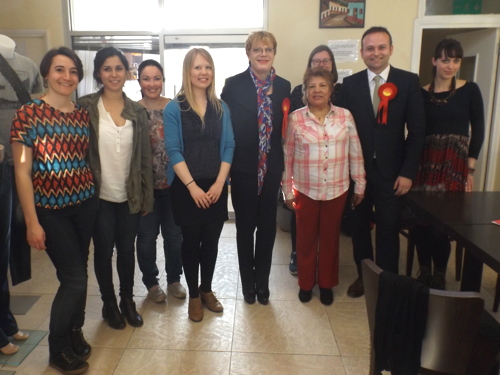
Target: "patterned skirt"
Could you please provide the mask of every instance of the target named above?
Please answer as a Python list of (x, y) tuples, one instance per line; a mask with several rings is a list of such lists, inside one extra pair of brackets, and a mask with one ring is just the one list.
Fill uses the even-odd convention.
[(469, 139), (467, 136), (451, 134), (433, 134), (426, 137), (425, 144), (416, 179), (412, 190), (417, 191), (455, 191), (460, 192), (465, 191), (465, 184), (467, 179), (468, 169), (468, 157)]

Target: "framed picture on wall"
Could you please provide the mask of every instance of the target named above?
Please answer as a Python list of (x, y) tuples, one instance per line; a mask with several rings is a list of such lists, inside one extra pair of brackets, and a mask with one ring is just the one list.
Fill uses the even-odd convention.
[(364, 28), (365, 18), (366, 0), (320, 0), (319, 27), (322, 28)]

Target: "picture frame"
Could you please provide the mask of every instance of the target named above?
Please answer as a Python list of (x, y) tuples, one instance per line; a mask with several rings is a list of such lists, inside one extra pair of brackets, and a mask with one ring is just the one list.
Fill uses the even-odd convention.
[(320, 0), (319, 24), (319, 28), (364, 28), (365, 20), (366, 0)]

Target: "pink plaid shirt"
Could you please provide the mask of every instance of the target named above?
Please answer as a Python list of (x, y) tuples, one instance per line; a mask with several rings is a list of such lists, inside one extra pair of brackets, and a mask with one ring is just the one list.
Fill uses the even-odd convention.
[(361, 146), (357, 133), (354, 120), (350, 112), (345, 109), (331, 105), (331, 109), (325, 119), (325, 124), (321, 125), (307, 106), (297, 110), (290, 115), (288, 128), (284, 145), (285, 167), (282, 182), (283, 191), (287, 200), (294, 198), (293, 188), (314, 200), (331, 200), (343, 194), (348, 189), (351, 177), (355, 183), (355, 194), (364, 194), (366, 183), (364, 165)]

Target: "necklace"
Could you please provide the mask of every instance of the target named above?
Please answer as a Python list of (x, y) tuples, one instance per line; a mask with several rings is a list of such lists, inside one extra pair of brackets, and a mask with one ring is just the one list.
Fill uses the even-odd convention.
[(454, 95), (456, 91), (456, 78), (452, 76), (452, 80), (450, 86), (450, 92), (447, 97), (446, 97), (442, 99), (438, 99), (435, 97), (434, 88), (434, 81), (430, 84), (428, 92), (429, 92), (430, 98), (431, 103), (440, 106), (448, 103), (449, 101)]

